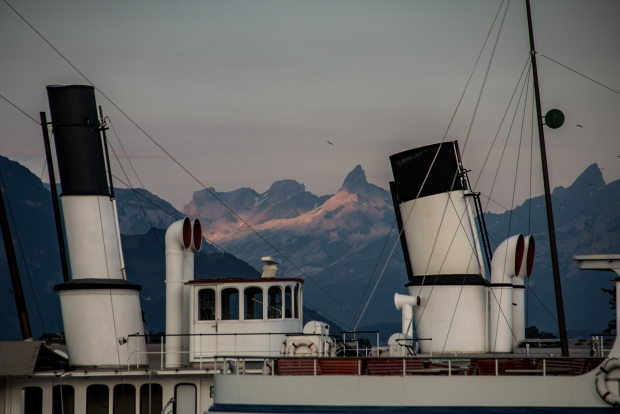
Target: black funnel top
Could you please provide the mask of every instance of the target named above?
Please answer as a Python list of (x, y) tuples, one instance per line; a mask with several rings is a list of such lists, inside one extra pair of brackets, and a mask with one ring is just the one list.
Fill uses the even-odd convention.
[(47, 88), (57, 158), (62, 190), (62, 195), (102, 195), (109, 196), (109, 191), (105, 167), (102, 143), (99, 131), (99, 122), (94, 91), (94, 87), (87, 85), (52, 85)]
[[(399, 202), (403, 203), (418, 198), (418, 192), (420, 198), (446, 192), (464, 189), (459, 173), (458, 152), (458, 142), (454, 141), (430, 145), (409, 150), (390, 156), (394, 179)], [(424, 183), (427, 173), (430, 169), (428, 177)]]

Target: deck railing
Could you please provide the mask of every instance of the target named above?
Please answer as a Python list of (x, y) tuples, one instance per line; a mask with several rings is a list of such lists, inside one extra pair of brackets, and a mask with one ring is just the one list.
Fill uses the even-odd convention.
[(265, 358), (230, 356), (219, 356), (214, 358), (213, 373), (224, 375), (250, 375), (257, 374), (273, 376), (315, 376), (330, 375), (353, 376), (405, 376), (422, 375), (445, 376), (573, 376), (585, 374), (601, 364), (604, 358), (563, 358), (559, 357), (541, 358), (506, 357), (498, 358), (482, 356), (474, 358), (451, 357), (431, 359), (427, 357), (384, 357), (380, 358), (334, 357), (295, 357)]
[[(226, 375), (248, 375), (255, 374), (284, 376), (289, 375), (358, 375), (381, 376), (438, 375), (452, 376), (457, 375), (500, 376), (511, 375), (515, 376), (530, 375), (578, 375), (591, 371), (605, 359), (597, 355), (590, 357), (571, 357), (567, 358), (551, 356), (505, 355), (500, 356), (491, 354), (442, 356), (422, 355), (399, 357), (381, 357), (376, 354), (372, 355), (369, 347), (349, 347), (357, 354), (353, 356), (309, 356), (303, 357), (283, 356), (271, 349), (256, 349), (252, 355), (240, 355), (235, 347), (225, 354), (213, 354), (205, 357), (202, 349), (191, 351), (198, 356), (190, 369), (195, 368), (211, 373)], [(129, 335), (127, 345), (131, 354), (158, 355), (159, 369), (165, 369), (165, 355), (173, 352), (165, 350), (165, 334), (157, 335)], [(181, 334), (174, 336), (231, 336), (235, 337), (300, 335), (296, 333), (249, 333)], [(132, 339), (151, 336), (161, 338), (158, 351), (141, 350), (137, 348), (138, 341)], [(339, 337), (343, 343), (354, 343), (346, 335), (352, 333), (345, 333), (344, 338)], [(189, 354), (190, 351), (178, 351), (174, 353)]]

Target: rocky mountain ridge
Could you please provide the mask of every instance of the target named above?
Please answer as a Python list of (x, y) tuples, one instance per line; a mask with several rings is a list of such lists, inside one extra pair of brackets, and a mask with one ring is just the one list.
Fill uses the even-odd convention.
[[(346, 328), (355, 326), (354, 314), (360, 314), (377, 279), (382, 278), (363, 318), (367, 326), (397, 321), (400, 317), (393, 305), (393, 292), (405, 293), (406, 275), (389, 192), (368, 182), (360, 165), (347, 175), (339, 192), (330, 196), (318, 197), (305, 190), (304, 185), (292, 180), (277, 181), (262, 195), (248, 188), (227, 192), (214, 192), (296, 266), (284, 260), (278, 276), (305, 278), (304, 294), (307, 305), (317, 308), (333, 317), (337, 323)], [(617, 252), (620, 247), (620, 180), (606, 184), (597, 165), (593, 164), (580, 175), (570, 187), (556, 187), (552, 194), (558, 239), (565, 306), (569, 331), (581, 328), (580, 335), (602, 331), (613, 314), (609, 309), (607, 295), (599, 289), (608, 286), (609, 277), (604, 273), (578, 271), (572, 255), (594, 252)], [(50, 195), (35, 175), (17, 163), (0, 156), (0, 165), (21, 243), (28, 241), (24, 253), (29, 273), (24, 282), (30, 315), (34, 329), (61, 330), (59, 304), (53, 286), (61, 281)], [(142, 189), (116, 189), (123, 244), (129, 273), (146, 286), (142, 300), (151, 328), (161, 327), (161, 300), (163, 292), (163, 231), (170, 223), (184, 215), (164, 200)], [(203, 220), (206, 236), (249, 263), (254, 269), (233, 257), (224, 255), (220, 266), (214, 264), (222, 254), (215, 247), (205, 244), (205, 257), (197, 261), (203, 274), (238, 272), (256, 275), (264, 255), (278, 255), (206, 191), (198, 192), (182, 210)], [(486, 221), (491, 235), (498, 243), (507, 236), (510, 222), (510, 233), (533, 233), (538, 241), (534, 272), (529, 281), (531, 293), (528, 297), (528, 323), (546, 331), (558, 332), (554, 319), (555, 308), (548, 247), (544, 199), (540, 195), (503, 214), (486, 213)], [(0, 298), (5, 304), (6, 334), (18, 332), (13, 301), (7, 280), (0, 281)], [(4, 250), (0, 250), (0, 266), (5, 266)], [(38, 213), (31, 219), (34, 205)], [(22, 262), (22, 275), (27, 275)]]
[[(215, 240), (229, 251), (259, 269), (259, 257), (280, 252), (293, 263), (283, 260), (281, 275), (306, 277), (307, 298), (330, 313), (348, 321), (345, 326), (354, 320), (351, 314), (369, 297), (364, 294), (371, 279), (371, 289), (377, 276), (384, 275), (364, 318), (369, 323), (379, 323), (399, 317), (390, 298), (394, 292), (407, 293), (403, 286), (407, 281), (400, 244), (396, 240), (397, 230), (393, 228), (394, 214), (389, 192), (367, 182), (363, 169), (357, 165), (347, 176), (338, 192), (312, 209), (309, 202), (305, 207), (281, 216), (275, 212), (283, 209), (279, 203), (289, 203), (290, 197), (300, 192), (281, 193), (262, 208), (259, 220), (254, 203), (244, 213), (250, 224), (279, 251), (274, 251), (242, 223), (236, 221), (227, 223), (217, 218), (220, 210), (212, 209), (213, 201), (202, 203), (195, 197), (182, 211), (208, 221), (210, 226), (204, 226), (206, 236)], [(599, 273), (579, 271), (572, 259), (573, 255), (594, 252), (615, 252), (619, 250), (620, 232), (620, 180), (606, 184), (597, 165), (593, 163), (568, 187), (555, 187), (552, 195), (567, 317), (569, 328), (597, 331), (603, 328), (612, 314), (607, 305), (606, 294), (599, 289), (607, 286), (605, 276)], [(485, 217), (490, 235), (498, 243), (512, 233), (534, 234), (537, 244), (534, 272), (529, 281), (532, 294), (528, 296), (528, 322), (546, 331), (557, 331), (544, 198), (537, 196), (510, 211), (501, 214), (487, 213)], [(242, 190), (247, 194), (251, 189), (242, 189), (228, 193), (216, 193), (231, 201)], [(261, 195), (253, 193), (254, 200), (270, 200), (269, 191)], [(569, 304), (585, 300), (592, 304), (587, 307), (576, 307)], [(293, 182), (292, 188), (303, 188), (303, 184)], [(385, 261), (391, 249), (393, 253), (386, 266)]]
[[(303, 191), (304, 185), (290, 180), (276, 182), (265, 194), (254, 193), (254, 205), (247, 201), (240, 215), (278, 251), (273, 249), (242, 223), (231, 220), (222, 213), (222, 208), (214, 205), (215, 199), (204, 200), (205, 191), (195, 193), (192, 201), (181, 210), (186, 214), (204, 220), (203, 231), (206, 237), (257, 268), (261, 267), (260, 258), (267, 255), (284, 255), (279, 276), (301, 277), (306, 279), (306, 299), (331, 315), (340, 315), (342, 325), (349, 326), (362, 297), (368, 280), (382, 271), (378, 266), (380, 259), (385, 260), (380, 254), (390, 232), (390, 248), (395, 244), (397, 231), (394, 227), (394, 212), (389, 191), (367, 182), (364, 170), (359, 164), (346, 177), (337, 193), (331, 196), (317, 197)], [(406, 277), (400, 244), (396, 243), (396, 249), (383, 277), (388, 284), (379, 291), (367, 316), (372, 323), (379, 322), (388, 315), (398, 316), (390, 300), (395, 290), (405, 294)], [(241, 193), (249, 195), (252, 190), (244, 188), (227, 193), (216, 193), (224, 199), (237, 204)], [(273, 188), (289, 188), (291, 193), (273, 192)], [(301, 202), (300, 194), (304, 194), (305, 203)], [(348, 292), (342, 296), (336, 292)]]

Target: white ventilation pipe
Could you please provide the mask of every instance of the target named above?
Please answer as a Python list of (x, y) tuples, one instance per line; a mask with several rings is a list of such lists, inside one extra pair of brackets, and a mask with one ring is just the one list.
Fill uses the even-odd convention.
[(412, 339), (413, 333), (413, 306), (420, 306), (421, 301), (419, 296), (402, 295), (402, 294), (395, 293), (394, 298), (395, 305), (397, 309), (402, 311), (401, 328), (401, 332), (408, 337)]
[(189, 219), (186, 217), (169, 226), (165, 236), (166, 278), (166, 368), (178, 368), (182, 366), (182, 338), (180, 335), (183, 331), (183, 314), (182, 310), (183, 302), (183, 262), (184, 250), (190, 248), (192, 241), (192, 237), (191, 224)]
[(188, 335), (190, 332), (190, 286), (186, 283), (194, 279), (195, 272), (194, 265), (195, 262), (194, 257), (195, 253), (201, 251), (202, 239), (202, 232), (200, 220), (196, 219), (191, 222), (191, 246), (183, 251), (183, 291), (182, 314), (183, 325), (182, 329), (183, 337), (182, 343), (183, 351), (183, 365), (189, 365), (189, 358), (190, 338)]
[(512, 280), (520, 271), (524, 252), (524, 237), (519, 234), (510, 237), (502, 242), (495, 251), (491, 263), (491, 284), (489, 328), (489, 352), (512, 352), (513, 338), (512, 327), (513, 323)]
[(517, 346), (519, 342), (525, 339), (525, 287), (524, 280), (530, 277), (532, 272), (535, 252), (535, 243), (532, 235), (524, 236), (524, 252), (520, 272), (513, 279), (512, 301), (514, 306), (513, 311), (513, 331), (514, 335), (513, 342), (513, 346)]

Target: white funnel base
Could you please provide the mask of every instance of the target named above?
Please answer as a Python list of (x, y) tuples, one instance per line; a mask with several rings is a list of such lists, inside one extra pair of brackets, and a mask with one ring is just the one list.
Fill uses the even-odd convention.
[[(128, 338), (129, 335), (137, 334), (144, 335), (138, 290), (118, 289), (83, 289), (59, 291), (66, 341), (71, 365), (81, 366), (117, 367), (130, 365), (135, 367), (137, 365), (144, 366), (148, 364), (145, 352), (146, 346), (143, 336)], [(127, 338), (127, 343), (119, 343), (119, 338)]]
[(486, 313), (487, 305), (487, 287), (478, 285), (452, 286), (443, 286), (437, 285), (433, 286), (408, 286), (410, 296), (420, 296), (422, 304), (413, 308), (415, 326), (418, 338), (431, 340), (423, 340), (419, 342), (421, 352), (427, 354), (431, 352), (435, 354), (446, 353), (484, 353), (487, 349)]

